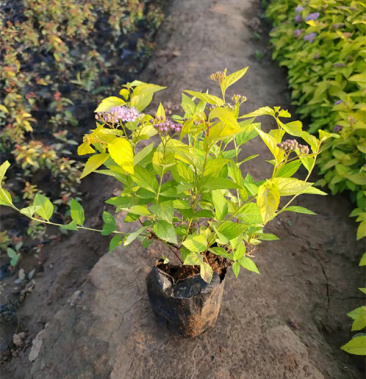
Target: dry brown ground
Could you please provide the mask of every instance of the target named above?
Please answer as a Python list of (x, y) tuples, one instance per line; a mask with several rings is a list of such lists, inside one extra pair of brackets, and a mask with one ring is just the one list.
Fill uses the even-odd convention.
[[(185, 339), (170, 333), (163, 324), (157, 323), (148, 303), (145, 285), (146, 274), (163, 250), (155, 245), (147, 252), (137, 242), (126, 248), (120, 248), (114, 253), (101, 256), (106, 250), (106, 243), (100, 236), (76, 235), (50, 248), (44, 274), (36, 278), (36, 288), (19, 311), (21, 327), (28, 328), (31, 338), (41, 331), (37, 338), (41, 346), (38, 353), (33, 347), (34, 363), (28, 361), (31, 345), (16, 358), (2, 367), (3, 378), (175, 378), (261, 379), (300, 378), (362, 378), (362, 360), (346, 354), (338, 348), (350, 338), (350, 322), (345, 313), (362, 303), (356, 288), (363, 286), (357, 266), (362, 250), (361, 244), (355, 241), (356, 227), (348, 217), (352, 205), (343, 197), (325, 197), (305, 196), (296, 203), (318, 212), (318, 216), (284, 214), (267, 229), (280, 237), (280, 241), (262, 244), (255, 258), (262, 275), (243, 271), (236, 281), (231, 273), (227, 279), (223, 305), (216, 328), (195, 339)], [(266, 54), (261, 63), (256, 60), (256, 50), (266, 51), (266, 38), (259, 41), (252, 36), (258, 25), (254, 18), (259, 12), (257, 0), (177, 0), (172, 2), (167, 20), (159, 32), (158, 50), (143, 75), (143, 79), (169, 87), (158, 100), (179, 103), (181, 89), (201, 90), (208, 88), (214, 92), (214, 83), (208, 80), (209, 73), (228, 67), (229, 73), (249, 65), (250, 69), (243, 80), (230, 92), (244, 94), (249, 98), (244, 110), (249, 111), (264, 105), (279, 105), (287, 108), (285, 75)], [(104, 178), (96, 177), (87, 184), (91, 196), (87, 199), (89, 217), (103, 208), (102, 203), (108, 194), (98, 192), (105, 184)], [(259, 179), (268, 172), (270, 165), (256, 166), (256, 160), (252, 160), (243, 169)], [(243, 157), (258, 153), (266, 158), (267, 150), (259, 141), (254, 141), (242, 152)], [(72, 306), (66, 300), (76, 290), (82, 291), (82, 297)], [(122, 230), (135, 227), (116, 218)], [(264, 118), (263, 127), (269, 127), (271, 121)], [(114, 185), (107, 181), (110, 192)]]

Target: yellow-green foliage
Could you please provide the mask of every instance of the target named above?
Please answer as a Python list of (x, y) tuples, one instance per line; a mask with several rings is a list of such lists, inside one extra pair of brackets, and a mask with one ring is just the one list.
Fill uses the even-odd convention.
[[(77, 181), (77, 166), (74, 161), (64, 156), (64, 148), (58, 149), (60, 142), (54, 139), (55, 132), (78, 124), (78, 120), (89, 117), (89, 109), (82, 104), (88, 103), (95, 104), (113, 83), (116, 63), (120, 68), (123, 63), (120, 57), (124, 49), (130, 49), (130, 36), (135, 33), (135, 49), (149, 52), (152, 46), (149, 39), (162, 20), (161, 0), (154, 2), (143, 0), (20, 0), (8, 6), (0, 6), (0, 38), (1, 42), (0, 61), (0, 89), (2, 94), (0, 104), (0, 152), (13, 155), (26, 174), (39, 168), (47, 167), (54, 178), (61, 182), (63, 202), (69, 201), (70, 195), (75, 194), (73, 186)], [(136, 72), (139, 68), (128, 67), (130, 74)], [(44, 137), (48, 138), (48, 144), (44, 142)], [(40, 135), (41, 141), (34, 141)], [(65, 139), (65, 147), (69, 144)]]
[(318, 160), (320, 172), (325, 177), (318, 182), (322, 186), (327, 185), (333, 194), (347, 190), (352, 191), (352, 197), (358, 206), (351, 214), (360, 223), (356, 237), (360, 239), (366, 235), (366, 167), (365, 163), (366, 143), (366, 1), (339, 0), (274, 0), (268, 8), (267, 15), (273, 22), (274, 28), (271, 33), (271, 40), (274, 47), (273, 57), (288, 69), (289, 83), (292, 90), (292, 98), (298, 112), (302, 117), (310, 120), (310, 133), (314, 132), (320, 128), (339, 133), (340, 138), (328, 140)]

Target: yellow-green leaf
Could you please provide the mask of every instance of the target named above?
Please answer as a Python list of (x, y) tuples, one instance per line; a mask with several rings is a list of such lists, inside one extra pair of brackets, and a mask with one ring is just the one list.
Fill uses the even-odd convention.
[(108, 153), (104, 153), (100, 154), (97, 154), (92, 156), (88, 159), (86, 163), (82, 174), (80, 178), (83, 178), (97, 169), (108, 159), (109, 155)]
[(364, 253), (360, 261), (359, 266), (366, 266), (366, 253)]
[(211, 267), (208, 263), (204, 262), (200, 265), (200, 275), (203, 280), (207, 283), (210, 283), (212, 279), (213, 273), (213, 271)]
[(208, 143), (229, 137), (241, 132), (241, 127), (231, 123), (229, 124), (228, 124), (222, 121), (218, 121), (214, 126), (210, 128), (209, 132), (209, 136), (207, 138)]
[(274, 217), (275, 213), (278, 208), (280, 200), (280, 192), (278, 186), (268, 181), (261, 185), (258, 189), (257, 203), (264, 225)]
[(313, 183), (311, 183), (299, 180), (295, 178), (274, 178), (270, 180), (277, 185), (279, 190), (280, 196), (288, 196), (297, 195), (302, 193), (310, 187), (311, 187)]
[(258, 133), (266, 145), (273, 155), (277, 163), (280, 163), (284, 156), (284, 152), (277, 146), (277, 142), (275, 138), (269, 134), (264, 132), (258, 128), (255, 128)]
[(82, 206), (79, 202), (74, 199), (72, 199), (71, 202), (71, 208), (70, 213), (71, 211), (71, 217), (78, 225), (82, 226), (84, 223), (85, 219), (84, 210)]
[(125, 104), (125, 101), (117, 97), (113, 96), (112, 96), (102, 100), (102, 101), (94, 112), (97, 113), (101, 112), (105, 112), (112, 108), (112, 107), (119, 106)]
[(355, 337), (345, 345), (344, 345), (340, 348), (351, 354), (358, 355), (366, 355), (366, 335), (361, 335), (363, 336), (357, 336)]
[(128, 140), (123, 138), (115, 138), (112, 142), (108, 144), (108, 149), (111, 156), (114, 161), (128, 173), (133, 174), (134, 172), (134, 163), (132, 146)]
[(359, 240), (365, 237), (366, 237), (366, 221), (362, 221), (359, 225), (357, 231), (357, 240)]
[(80, 145), (79, 146), (77, 150), (78, 154), (78, 155), (82, 155), (91, 154), (95, 152), (95, 151), (90, 145), (90, 143), (86, 142), (85, 142)]
[(7, 161), (5, 161), (0, 167), (0, 186), (1, 188), (1, 183), (4, 177), (7, 170), (10, 166), (10, 163)]
[(220, 106), (224, 104), (224, 101), (220, 98), (216, 96), (204, 93), (193, 91), (187, 90), (183, 91), (193, 96), (210, 104), (215, 104)]
[(188, 236), (186, 240), (183, 243), (184, 246), (192, 252), (197, 252), (195, 253), (202, 252), (206, 250), (207, 250), (207, 241), (204, 235), (200, 234), (201, 235), (192, 235)]
[(224, 94), (228, 87), (232, 85), (243, 77), (248, 69), (248, 67), (245, 68), (240, 70), (233, 73), (229, 75), (221, 82), (220, 86)]
[(33, 205), (33, 206), (38, 208), (35, 212), (36, 213), (43, 218), (49, 221), (52, 215), (54, 210), (54, 206), (53, 205), (48, 198), (41, 194), (37, 193), (34, 200)]
[(262, 107), (258, 109), (257, 110), (239, 117), (240, 118), (248, 118), (260, 116), (265, 115), (270, 115), (274, 117), (275, 117), (275, 113), (273, 109), (267, 106), (266, 107)]

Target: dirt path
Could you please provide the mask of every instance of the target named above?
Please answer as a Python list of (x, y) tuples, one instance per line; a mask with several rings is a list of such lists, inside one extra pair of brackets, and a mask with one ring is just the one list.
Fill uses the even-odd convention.
[[(147, 252), (137, 243), (102, 257), (90, 272), (86, 281), (75, 289), (82, 291), (82, 296), (62, 306), (54, 317), (44, 319), (48, 324), (38, 337), (40, 349), (29, 348), (4, 368), (8, 378), (142, 378), (208, 378), (227, 379), (334, 378), (338, 379), (361, 378), (362, 361), (343, 353), (339, 348), (349, 337), (350, 322), (345, 313), (362, 303), (356, 289), (361, 286), (361, 276), (357, 271), (357, 264), (363, 247), (355, 242), (355, 227), (348, 217), (352, 207), (343, 197), (305, 197), (297, 203), (318, 212), (317, 216), (285, 214), (268, 229), (280, 237), (281, 241), (262, 245), (255, 257), (262, 275), (242, 272), (237, 281), (231, 273), (227, 279), (224, 301), (217, 328), (195, 339), (184, 339), (167, 331), (164, 325), (157, 322), (150, 308), (145, 287), (145, 278), (156, 258), (161, 255), (161, 246), (155, 246)], [(209, 73), (228, 67), (229, 73), (249, 65), (249, 72), (232, 93), (240, 93), (249, 97), (244, 109), (248, 111), (266, 105), (278, 105), (287, 107), (285, 77), (273, 62), (265, 58), (260, 64), (255, 57), (256, 50), (263, 50), (266, 45), (254, 39), (252, 30), (247, 26), (257, 12), (257, 1), (229, 0), (222, 2), (210, 0), (174, 0), (170, 9), (170, 16), (159, 32), (158, 44), (159, 49), (144, 73), (143, 79), (169, 87), (158, 100), (180, 103), (179, 90), (188, 89), (199, 90), (214, 87), (214, 83), (208, 80)], [(257, 168), (253, 159), (244, 168), (258, 179), (269, 169), (269, 165)], [(257, 153), (266, 156), (266, 148), (255, 141), (242, 153), (243, 157)], [(124, 224), (117, 218), (121, 229), (134, 228), (132, 224)], [(78, 239), (73, 236), (74, 249), (78, 255)], [(34, 362), (28, 362), (29, 352)]]

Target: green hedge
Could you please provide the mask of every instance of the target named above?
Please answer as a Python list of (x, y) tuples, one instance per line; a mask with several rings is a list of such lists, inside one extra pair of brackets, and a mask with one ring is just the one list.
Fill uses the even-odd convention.
[(366, 167), (365, 163), (366, 143), (366, 1), (310, 0), (306, 1), (292, 0), (273, 0), (267, 10), (267, 16), (272, 22), (274, 27), (270, 34), (272, 43), (274, 47), (273, 58), (288, 69), (289, 84), (291, 88), (293, 104), (297, 106), (297, 112), (301, 117), (310, 121), (310, 132), (313, 133), (320, 128), (340, 134), (340, 139), (330, 139), (325, 145), (318, 162), (323, 177), (318, 183), (322, 186), (328, 185), (332, 195), (349, 189), (353, 201), (357, 204), (357, 208), (351, 213), (360, 223), (357, 234), (357, 240), (366, 236)]

